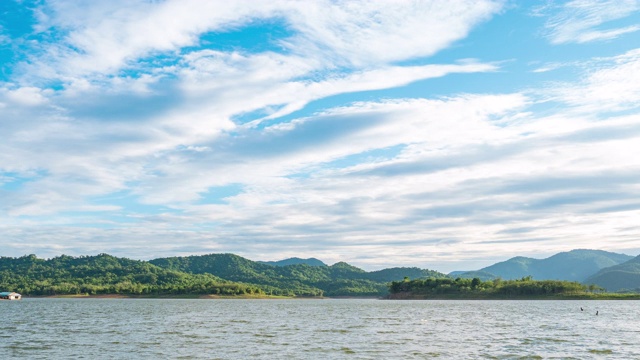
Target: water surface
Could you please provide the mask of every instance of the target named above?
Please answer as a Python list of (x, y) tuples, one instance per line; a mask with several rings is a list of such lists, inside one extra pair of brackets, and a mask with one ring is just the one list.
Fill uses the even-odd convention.
[(0, 332), (0, 351), (3, 355), (26, 359), (53, 359), (57, 358), (100, 359), (170, 358), (189, 359), (432, 359), (640, 359), (640, 301), (393, 301), (344, 299), (338, 300), (218, 300), (173, 299), (25, 299), (21, 301), (1, 301), (0, 309), (4, 329)]

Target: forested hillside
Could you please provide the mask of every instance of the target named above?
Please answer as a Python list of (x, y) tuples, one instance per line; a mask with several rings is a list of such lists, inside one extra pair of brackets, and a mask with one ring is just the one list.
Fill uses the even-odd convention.
[(312, 266), (305, 264), (296, 264), (285, 266), (274, 266), (252, 261), (233, 254), (211, 254), (209, 255), (153, 259), (149, 263), (168, 269), (197, 274), (209, 273), (228, 280), (258, 284), (264, 284), (282, 289), (286, 289), (294, 292), (298, 289), (320, 289), (327, 296), (358, 296), (362, 295), (377, 296), (387, 293), (387, 282), (403, 279), (405, 277), (415, 278), (426, 277), (446, 277), (446, 275), (435, 271), (412, 268), (394, 268), (368, 272), (343, 262), (339, 262), (331, 266)]
[(295, 257), (277, 261), (258, 261), (261, 263), (269, 265), (280, 266), (284, 266), (300, 264), (306, 264), (312, 266), (326, 266), (328, 265), (318, 259), (314, 258), (303, 259), (301, 258)]
[[(469, 272), (454, 279), (436, 271), (414, 268), (398, 267), (369, 272), (343, 262), (330, 265), (311, 265), (295, 260), (289, 265), (256, 262), (233, 254), (214, 254), (195, 256), (160, 258), (149, 261), (134, 260), (101, 254), (96, 256), (61, 256), (50, 259), (39, 259), (34, 254), (17, 258), (0, 257), (0, 291), (16, 291), (24, 295), (111, 294), (159, 296), (166, 295), (242, 295), (247, 294), (293, 296), (383, 296), (388, 293), (388, 286), (392, 281), (397, 286), (418, 285), (437, 293), (452, 291), (461, 294), (468, 290), (490, 289), (506, 291), (508, 283), (522, 290), (537, 286), (546, 291), (550, 288), (567, 287), (567, 282), (551, 283), (511, 282), (507, 279), (491, 279), (492, 274), (485, 272)], [(614, 263), (629, 256), (596, 251), (577, 250), (540, 260), (518, 257), (485, 269), (527, 273), (519, 279), (537, 280), (532, 274), (566, 280), (575, 277), (580, 278), (591, 269)], [(604, 268), (586, 280), (585, 284), (593, 284), (611, 291), (638, 291), (640, 287), (640, 256), (624, 263)], [(465, 279), (465, 275), (475, 275), (476, 279)], [(404, 279), (413, 279), (408, 284)]]
[(572, 251), (559, 253), (544, 259), (536, 259), (524, 257), (516, 257), (481, 269), (477, 272), (469, 272), (458, 275), (463, 278), (479, 277), (483, 279), (487, 279), (499, 277), (506, 280), (513, 279), (518, 279), (529, 276), (537, 280), (551, 280), (584, 281), (589, 277), (602, 269), (620, 264), (631, 259), (632, 256), (598, 250), (577, 249)]
[(112, 294), (135, 295), (169, 295), (192, 294), (237, 295), (246, 294), (298, 296), (381, 296), (387, 293), (388, 282), (406, 277), (446, 277), (443, 273), (415, 268), (395, 268), (368, 272), (343, 262), (328, 266), (312, 266), (305, 264), (278, 266), (255, 262), (233, 254), (219, 254), (155, 259), (148, 262), (115, 257), (107, 254), (79, 257), (61, 256), (46, 260), (30, 255), (16, 258), (0, 257), (0, 291), (15, 291), (25, 295)]
[(586, 280), (585, 282), (591, 284), (595, 284), (604, 288), (610, 291), (631, 291), (640, 292), (640, 256), (639, 256), (624, 263), (603, 269)]
[(147, 262), (115, 257), (105, 254), (94, 256), (73, 257), (64, 255), (47, 260), (37, 258), (34, 254), (16, 258), (0, 257), (0, 289), (19, 292), (24, 295), (109, 294), (144, 295), (209, 294), (231, 295), (263, 292), (262, 288), (258, 286), (234, 283), (209, 274), (190, 274), (161, 268)]

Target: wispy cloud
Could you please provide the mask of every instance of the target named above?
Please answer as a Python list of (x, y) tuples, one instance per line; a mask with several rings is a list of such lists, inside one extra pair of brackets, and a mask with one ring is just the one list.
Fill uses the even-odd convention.
[(530, 64), (533, 66), (538, 66), (533, 70), (531, 71), (534, 73), (543, 73), (552, 71), (560, 69), (567, 66), (576, 65), (574, 64), (561, 63), (555, 62), (551, 62), (553, 63), (539, 64)]
[[(191, 0), (154, 3), (143, 1), (115, 1), (101, 4), (58, 2), (48, 3), (40, 9), (40, 31), (59, 31), (51, 29), (62, 29), (63, 42), (37, 44), (42, 50), (25, 69), (39, 77), (69, 81), (83, 75), (117, 74), (121, 69), (138, 68), (136, 61), (159, 54), (164, 54), (170, 58), (179, 59), (185, 47), (199, 45), (202, 33), (223, 32), (250, 25), (254, 19), (282, 19), (283, 25), (291, 28), (292, 37), (280, 40), (280, 45), (289, 52), (303, 57), (318, 70), (340, 67), (359, 67), (375, 65), (433, 54), (466, 35), (476, 23), (487, 19), (501, 9), (500, 1), (464, 1), (446, 5), (397, 2), (383, 4), (354, 2), (348, 4), (340, 4), (328, 1), (310, 3), (298, 1), (278, 1), (266, 3), (239, 1), (230, 2)], [(414, 36), (414, 34), (438, 34), (438, 36)]]
[[(562, 9), (560, 13), (549, 18), (545, 26), (548, 33), (548, 37), (553, 44), (574, 43), (585, 43), (595, 41), (610, 40), (623, 35), (639, 31), (640, 27), (636, 21), (630, 25), (618, 26), (607, 28), (602, 26), (614, 20), (622, 19), (632, 16), (637, 17), (640, 10), (640, 2), (636, 0), (575, 0), (559, 5)], [(540, 9), (541, 14), (549, 11), (549, 7)], [(552, 8), (557, 7), (553, 4)]]
[(640, 95), (640, 49), (633, 49), (623, 54), (608, 58), (600, 58), (585, 64), (587, 74), (580, 83), (568, 84), (556, 84), (553, 88), (545, 90), (557, 99), (574, 106), (574, 110), (590, 113), (603, 113), (620, 111), (638, 108)]

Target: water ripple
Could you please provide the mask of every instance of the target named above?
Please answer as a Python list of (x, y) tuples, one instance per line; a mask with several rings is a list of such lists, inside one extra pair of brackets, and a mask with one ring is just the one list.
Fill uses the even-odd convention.
[(640, 327), (636, 321), (640, 316), (640, 301), (590, 301), (589, 308), (600, 310), (600, 316), (578, 311), (583, 302), (576, 301), (416, 301), (340, 300), (269, 300), (105, 299), (25, 299), (19, 302), (2, 302), (0, 308), (4, 328), (0, 335), (0, 349), (5, 356), (32, 359), (71, 358), (85, 359), (142, 358), (227, 359), (249, 358), (258, 359), (288, 358), (293, 359), (370, 359), (391, 358), (414, 359), (541, 359), (545, 358), (578, 359), (627, 359), (640, 358), (640, 346), (637, 341)]

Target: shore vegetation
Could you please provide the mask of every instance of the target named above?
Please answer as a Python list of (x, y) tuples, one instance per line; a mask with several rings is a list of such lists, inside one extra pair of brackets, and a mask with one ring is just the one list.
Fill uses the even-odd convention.
[(595, 285), (585, 285), (577, 282), (557, 280), (534, 280), (529, 276), (513, 280), (503, 280), (499, 278), (485, 281), (478, 278), (445, 278), (441, 279), (431, 278), (410, 280), (408, 277), (401, 281), (394, 281), (389, 284), (389, 299), (592, 299), (596, 300), (615, 299), (640, 299), (640, 294), (636, 293), (631, 294), (611, 293), (605, 292), (603, 288)]

